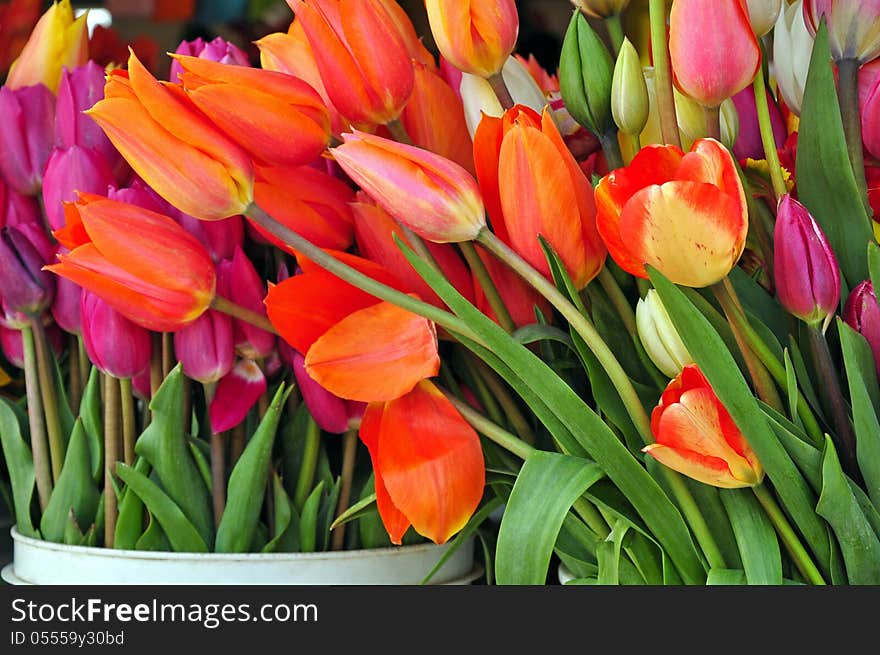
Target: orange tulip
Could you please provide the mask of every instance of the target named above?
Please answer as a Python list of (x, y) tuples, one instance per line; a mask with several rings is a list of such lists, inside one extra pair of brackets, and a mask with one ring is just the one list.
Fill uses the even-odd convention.
[(132, 205), (93, 195), (81, 194), (77, 203), (65, 203), (66, 227), (53, 233), (59, 242), (71, 252), (58, 255), (59, 262), (46, 268), (94, 293), (131, 321), (150, 330), (172, 332), (195, 321), (209, 306), (215, 294), (216, 278), (213, 261), (202, 244), (170, 217)]
[(485, 225), (484, 209), (480, 192), (473, 177), (459, 165), (445, 158), (422, 149), (361, 132), (343, 135), (344, 144), (331, 150), (337, 162), (358, 185), (397, 220), (409, 227), (425, 239), (440, 243), (473, 240)]
[(459, 70), (481, 77), (488, 78), (500, 72), (505, 62), (515, 47), (519, 28), (519, 18), (514, 0), (483, 0), (476, 2), (461, 0), (426, 0), (425, 4), (432, 33), (442, 56)]
[(309, 163), (318, 157), (327, 145), (330, 127), (330, 116), (319, 95), (305, 82), (288, 74), (222, 63), (191, 56), (173, 55), (185, 72), (179, 76), (184, 88), (194, 104), (231, 138), (260, 161), (269, 164), (295, 166)]
[(142, 179), (172, 205), (184, 212), (201, 219), (216, 220), (244, 213), (253, 200), (253, 168), (249, 155), (232, 141), (195, 106), (179, 85), (160, 84), (132, 53), (129, 59), (128, 71), (115, 70), (110, 73), (105, 88), (105, 97), (87, 112), (101, 127), (114, 145)]
[(394, 0), (378, 0), (388, 14), (395, 26), (398, 34), (412, 59), (433, 71), (437, 69), (435, 58), (424, 45), (406, 11)]
[(716, 107), (749, 85), (755, 77), (761, 64), (761, 51), (750, 22), (748, 12), (743, 0), (676, 0), (672, 5), (669, 30), (669, 48), (674, 80), (680, 91), (704, 106)]
[(595, 188), (598, 227), (612, 257), (627, 273), (646, 278), (645, 264), (650, 264), (675, 283), (692, 287), (705, 287), (723, 279), (738, 261), (744, 249), (748, 228), (748, 211), (744, 191), (733, 160), (728, 150), (714, 139), (699, 139), (686, 154), (676, 147), (654, 145), (643, 148), (627, 167), (615, 170), (604, 177)]
[(485, 481), (485, 465), (478, 435), (437, 387), (424, 380), (405, 396), (385, 403), (371, 403), (367, 408), (360, 427), (360, 437), (369, 450), (373, 466), (377, 504), (380, 515), (393, 543), (399, 544), (410, 525), (420, 534), (441, 545), (465, 526), (481, 500)]
[(508, 243), (534, 267), (549, 277), (550, 270), (538, 237), (543, 236), (558, 253), (577, 287), (582, 289), (598, 274), (604, 264), (606, 251), (596, 228), (596, 213), (590, 184), (563, 141), (548, 110), (541, 116), (529, 108), (518, 106), (506, 112), (503, 118), (484, 117), (475, 135), (475, 156), (480, 184), (488, 199), (495, 234)]
[(311, 47), (326, 90), (335, 107), (353, 124), (363, 126), (389, 123), (399, 116), (413, 90), (414, 76), (411, 56), (393, 18), (380, 0), (316, 0), (307, 3), (303, 0), (287, 0), (297, 17), (301, 22)]
[(698, 367), (692, 364), (685, 367), (677, 377), (669, 383), (652, 415), (652, 431), (657, 442), (642, 449), (668, 467), (703, 483), (723, 488), (741, 488), (760, 484), (764, 476), (763, 467)]
[[(310, 377), (331, 393), (345, 399), (366, 402), (393, 400), (409, 392), (422, 380), (438, 373), (440, 363), (434, 324), (422, 317), (375, 298), (320, 268), (302, 257), (300, 263), (303, 273), (292, 277), (271, 288), (265, 300), (269, 318), (286, 342), (305, 355), (305, 368)], [(350, 254), (335, 252), (336, 257), (367, 275), (402, 291), (404, 286), (381, 266)]]

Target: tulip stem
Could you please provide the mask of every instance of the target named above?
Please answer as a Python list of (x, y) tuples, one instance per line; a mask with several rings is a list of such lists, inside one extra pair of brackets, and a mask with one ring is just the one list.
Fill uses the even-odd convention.
[[(356, 457), (358, 438), (356, 430), (348, 430), (343, 437), (343, 449), (340, 479), (340, 492), (336, 510), (336, 517), (340, 516), (348, 508), (350, 501)], [(345, 525), (344, 523), (334, 528), (331, 544), (331, 550), (340, 550), (344, 549)]]
[[(539, 272), (488, 230), (484, 228), (476, 239), (493, 254), (508, 265), (552, 304), (584, 340), (599, 362), (614, 385), (644, 443), (650, 445), (654, 440), (649, 417), (630, 379), (606, 343), (590, 321), (552, 284)], [(679, 475), (663, 466), (661, 470), (707, 559), (711, 567), (724, 567), (724, 559), (692, 495)]]
[(68, 341), (68, 364), (69, 368), (68, 373), (69, 397), (72, 408), (77, 412), (79, 411), (83, 389), (81, 382), (81, 376), (80, 372), (81, 362), (79, 355), (77, 343), (78, 339), (77, 335), (70, 335)]
[(456, 397), (447, 390), (443, 390), (444, 394), (467, 422), (478, 432), (494, 443), (521, 459), (525, 460), (536, 451), (536, 449), (484, 416), (462, 400)]
[(104, 540), (104, 548), (113, 548), (118, 512), (118, 508), (113, 477), (116, 463), (119, 458), (119, 447), (120, 391), (119, 381), (114, 377), (108, 374), (104, 374), (104, 456), (105, 460), (104, 475), (104, 513), (105, 517)]
[(267, 317), (239, 305), (226, 298), (219, 295), (215, 295), (211, 303), (211, 308), (271, 333), (277, 335), (278, 333), (274, 326)]
[(609, 16), (604, 19), (605, 25), (609, 35), (615, 58), (619, 53), (624, 40), (624, 33), (619, 12)]
[(666, 0), (650, 0), (649, 6), (652, 52), (653, 59), (657, 102), (661, 128), (661, 133), (664, 143), (681, 147), (681, 142), (676, 113), (667, 38)]
[(616, 130), (613, 130), (608, 133), (597, 136), (600, 143), (609, 169), (613, 170), (624, 167), (624, 163), (618, 139)]
[(46, 423), (53, 480), (57, 482), (62, 470), (65, 453), (65, 445), (60, 422), (59, 407), (59, 401), (53, 371), (54, 365), (49, 353), (49, 347), (42, 322), (38, 318), (32, 321), (33, 339), (36, 352), (37, 368)]
[(161, 348), (162, 378), (167, 378), (174, 366), (173, 337), (173, 333), (163, 332), (161, 338)]
[(132, 382), (131, 378), (121, 378), (119, 381), (121, 401), (122, 421), (123, 451), (124, 462), (131, 467), (134, 463), (135, 455), (136, 424), (134, 409), (134, 399), (132, 391)]
[(767, 93), (763, 67), (760, 67), (753, 83), (757, 114), (761, 138), (774, 192), (777, 200), (789, 192), (785, 182), (779, 157), (769, 110)]
[[(223, 434), (216, 434), (212, 432), (210, 439), (210, 458), (212, 489), (212, 502), (215, 528), (219, 527), (225, 510), (226, 498), (225, 457), (225, 440)], [(209, 408), (216, 391), (216, 382), (203, 383), (203, 387), (206, 404)]]
[(520, 439), (530, 444), (535, 444), (535, 437), (528, 422), (502, 382), (490, 368), (480, 358), (474, 357), (476, 372), (487, 387), (493, 398), (500, 406), (514, 431)]
[(721, 140), (721, 125), (720, 106), (710, 107), (703, 106), (706, 126), (706, 136), (720, 142)]
[(246, 433), (244, 423), (240, 423), (231, 429), (230, 457), (230, 466), (234, 467), (237, 463), (243, 452), (245, 447), (246, 437)]
[[(160, 333), (152, 332), (151, 337), (150, 381), (150, 399), (154, 398), (163, 381), (162, 370), (162, 338)], [(148, 414), (152, 419), (152, 410)]]
[(803, 576), (814, 585), (826, 585), (825, 581), (804, 547), (776, 501), (764, 484), (761, 484), (752, 488), (754, 494), (769, 518), (786, 549), (793, 559), (796, 566)]
[(80, 389), (84, 390), (87, 386), (91, 370), (91, 363), (88, 357), (81, 334), (76, 336), (76, 345), (75, 349), (72, 349), (72, 353), (76, 353), (79, 361), (80, 384)]
[(459, 247), (478, 283), (482, 289), (493, 312), (500, 325), (509, 333), (515, 332), (516, 326), (487, 268), (477, 252), (472, 242), (461, 242)]
[(858, 189), (864, 205), (871, 216), (870, 205), (867, 198), (867, 184), (865, 175), (858, 81), (860, 62), (854, 59), (842, 59), (837, 64), (838, 76), (839, 102), (849, 157)]
[(511, 108), (516, 104), (505, 81), (501, 72), (498, 72), (487, 79), (500, 104), (505, 111)]
[(637, 332), (635, 314), (630, 303), (623, 292), (613, 274), (609, 271), (607, 267), (603, 267), (598, 276), (600, 284), (608, 296), (609, 300), (621, 319), (627, 331), (631, 337), (637, 337)]
[(386, 126), (394, 139), (398, 142), (407, 145), (414, 145), (414, 144), (408, 132), (400, 119), (398, 118), (387, 123)]
[(39, 388), (39, 383), (33, 333), (32, 328), (25, 327), (20, 330), (23, 346), (24, 370), (31, 448), (35, 473), (35, 478), (39, 503), (41, 510), (45, 510), (53, 489), (53, 483), (46, 435), (45, 420)]
[(305, 444), (302, 462), (298, 477), (293, 500), (297, 511), (302, 512), (303, 507), (313, 487), (315, 473), (320, 452), (320, 442), (321, 432), (313, 418), (309, 414), (305, 435)]

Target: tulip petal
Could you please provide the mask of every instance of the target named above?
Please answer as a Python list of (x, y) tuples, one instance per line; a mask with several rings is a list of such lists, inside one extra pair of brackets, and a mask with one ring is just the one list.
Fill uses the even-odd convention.
[(744, 482), (737, 479), (733, 476), (724, 460), (715, 457), (705, 456), (690, 450), (675, 448), (658, 444), (647, 445), (643, 450), (664, 465), (695, 480), (720, 488), (740, 488), (752, 486), (755, 482)]
[(311, 377), (332, 393), (342, 398), (367, 402), (392, 400), (410, 391), (420, 380), (437, 375), (440, 362), (438, 353), (436, 332), (432, 323), (426, 319), (386, 302), (381, 302), (351, 314), (332, 327), (313, 343), (306, 356), (306, 368)]
[(209, 408), (209, 417), (213, 434), (220, 434), (237, 426), (244, 420), (250, 410), (257, 402), (262, 394), (266, 391), (267, 385), (266, 378), (258, 365), (251, 360), (243, 359), (238, 362), (232, 370), (218, 382), (214, 397)]

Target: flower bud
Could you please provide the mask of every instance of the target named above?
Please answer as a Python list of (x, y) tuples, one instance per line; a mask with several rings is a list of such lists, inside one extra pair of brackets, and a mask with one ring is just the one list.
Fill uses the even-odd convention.
[(54, 128), (55, 98), (46, 86), (36, 85), (13, 90), (8, 86), (0, 87), (0, 114), (3, 118), (3, 128), (0, 132), (0, 173), (9, 187), (22, 194), (33, 195), (39, 193), (44, 168), (52, 148)]
[(586, 15), (596, 18), (606, 18), (623, 12), (629, 4), (630, 0), (572, 0), (572, 3), (582, 11)]
[(99, 297), (89, 291), (83, 290), (81, 299), (82, 327), (83, 344), (90, 359), (100, 371), (118, 378), (131, 378), (148, 366), (150, 361), (151, 347), (150, 333), (146, 329), (135, 324), (116, 311)]
[(615, 129), (611, 109), (611, 98), (614, 63), (610, 54), (602, 41), (581, 13), (576, 12), (572, 17), (564, 39), (560, 61), (559, 77), (561, 92), (567, 108), (576, 121), (597, 135), (605, 135)]
[(663, 374), (670, 378), (675, 378), (680, 374), (683, 368), (694, 361), (673, 324), (657, 292), (651, 288), (644, 298), (638, 301), (636, 312), (636, 320), (639, 338), (651, 360)]
[[(236, 304), (266, 317), (266, 309), (263, 301), (266, 296), (266, 285), (255, 269), (251, 261), (240, 247), (235, 247), (232, 260), (224, 260), (218, 264), (218, 275), (229, 294), (227, 298)], [(235, 346), (239, 353), (251, 359), (260, 359), (269, 355), (275, 346), (275, 335), (242, 320), (233, 319)]]
[(756, 37), (760, 38), (767, 34), (774, 26), (781, 12), (783, 3), (782, 0), (747, 0), (747, 7), (749, 20)]
[(116, 181), (111, 168), (100, 152), (96, 149), (74, 145), (65, 149), (56, 148), (50, 156), (43, 177), (43, 197), (46, 214), (51, 229), (56, 230), (64, 227), (65, 221), (63, 202), (76, 200), (79, 192), (103, 195)]
[(38, 316), (52, 303), (55, 291), (55, 280), (51, 274), (42, 270), (48, 262), (20, 227), (6, 227), (0, 229), (0, 293), (3, 299), (5, 309), (30, 316)]
[[(197, 57), (220, 63), (244, 66), (250, 66), (250, 61), (246, 53), (232, 43), (219, 36), (207, 43), (200, 37), (190, 41), (183, 40), (175, 50), (175, 54)], [(173, 84), (179, 81), (179, 75), (185, 71), (178, 60), (172, 59), (169, 74), (169, 79)]]
[(649, 102), (647, 89), (638, 54), (629, 39), (625, 39), (622, 45), (615, 65), (612, 83), (611, 97), (611, 108), (614, 119), (620, 130), (629, 135), (640, 134), (647, 122), (649, 111)]
[[(24, 350), (21, 330), (7, 327), (0, 323), (0, 348), (6, 360), (15, 367), (21, 369), (25, 368), (24, 355)], [(60, 358), (64, 351), (65, 344), (61, 331), (53, 323), (44, 327), (48, 343), (57, 358)]]
[(863, 142), (866, 150), (875, 157), (880, 158), (880, 59), (862, 67), (859, 72), (859, 95)]
[[(685, 143), (694, 141), (707, 135), (705, 115), (704, 109), (696, 101), (681, 93), (676, 89), (674, 95), (680, 132)], [(739, 124), (736, 106), (731, 99), (725, 99), (720, 106), (721, 141), (727, 148), (731, 148), (736, 141), (739, 129)]]
[[(465, 73), (461, 77), (459, 89), (462, 100), (469, 133), (473, 137), (483, 115), (502, 117), (504, 110), (493, 89), (487, 80), (478, 76)], [(501, 70), (501, 74), (513, 99), (516, 104), (527, 106), (540, 113), (547, 101), (543, 92), (525, 66), (514, 57), (509, 57)]]
[(55, 298), (51, 310), (54, 320), (61, 329), (70, 334), (81, 334), (81, 299), (82, 287), (63, 277), (55, 276), (56, 290)]
[(192, 323), (174, 334), (174, 353), (181, 363), (184, 374), (188, 377), (203, 383), (217, 382), (231, 370), (234, 364), (235, 352), (231, 317), (215, 310), (208, 310)]
[(773, 67), (780, 93), (787, 107), (796, 115), (800, 115), (804, 92), (814, 40), (806, 26), (803, 15), (803, 0), (797, 0), (793, 4), (786, 6), (778, 18), (773, 35)]
[[(740, 160), (748, 158), (759, 160), (765, 159), (765, 155), (757, 113), (757, 106), (753, 87), (746, 87), (731, 99), (736, 108), (739, 128), (733, 148), (734, 155)], [(774, 140), (777, 148), (783, 148), (787, 134), (782, 114), (772, 98), (768, 95), (767, 104), (774, 136)]]
[(803, 16), (807, 29), (815, 37), (823, 16), (826, 20), (832, 58), (835, 62), (845, 59), (855, 59), (862, 63), (866, 63), (880, 56), (880, 0), (805, 0), (803, 4)]
[(821, 229), (805, 207), (786, 194), (779, 203), (774, 234), (774, 272), (777, 295), (780, 302), (787, 311), (811, 325), (816, 325), (835, 313), (840, 300), (840, 270), (834, 253)]
[(871, 280), (866, 280), (853, 289), (846, 301), (843, 316), (845, 322), (852, 328), (861, 334), (867, 341), (872, 351), (878, 374), (880, 376), (880, 307)]

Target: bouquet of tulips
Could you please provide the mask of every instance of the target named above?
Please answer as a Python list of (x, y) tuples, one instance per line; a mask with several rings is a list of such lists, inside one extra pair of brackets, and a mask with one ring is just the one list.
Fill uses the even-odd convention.
[[(261, 67), (252, 67), (226, 43), (181, 44), (168, 82), (159, 82), (133, 54), (101, 84), (74, 83), (92, 74), (59, 2), (37, 27), (0, 93), (0, 111), (16, 116), (0, 165), (9, 190), (0, 261), (3, 307), (24, 370), (26, 418), (19, 404), (0, 405), (0, 428), (19, 528), (58, 542), (182, 550), (286, 550), (368, 545), (369, 520), (395, 545), (415, 538), (460, 543), (501, 511), (498, 533), (484, 539), (490, 582), (543, 585), (557, 559), (572, 582), (588, 584), (877, 584), (880, 579), (880, 312), (873, 285), (880, 282), (880, 255), (871, 221), (880, 211), (880, 4), (875, 0), (675, 0), (671, 3), (577, 0), (554, 73), (516, 49), (520, 21), (513, 0), (425, 0), (438, 58), (427, 50), (395, 0), (287, 0), (295, 16), (289, 30), (260, 39)], [(651, 39), (626, 38), (620, 13), (629, 11)], [(57, 327), (71, 335), (56, 364), (49, 336)], [(45, 215), (21, 214), (41, 196)]]

